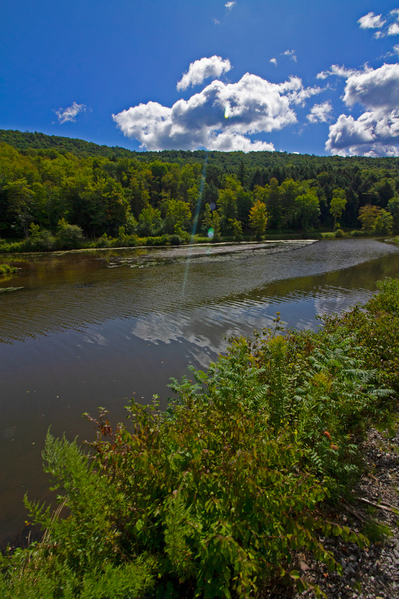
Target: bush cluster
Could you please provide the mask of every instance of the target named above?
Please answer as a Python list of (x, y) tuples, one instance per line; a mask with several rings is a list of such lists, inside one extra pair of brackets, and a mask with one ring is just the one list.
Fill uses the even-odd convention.
[(158, 401), (145, 408), (134, 401), (127, 407), (129, 423), (112, 429), (105, 409), (93, 419), (98, 434), (86, 453), (75, 444), (47, 436), (43, 462), (59, 491), (60, 509), (52, 516), (50, 509), (26, 500), (32, 522), (40, 524), (46, 532), (41, 543), (3, 556), (0, 589), (4, 598), (37, 597), (48, 598), (173, 597), (247, 597), (277, 578), (296, 583), (299, 589), (309, 588), (308, 582), (295, 568), (295, 553), (306, 550), (333, 569), (341, 569), (319, 539), (332, 534), (362, 544), (365, 538), (329, 520), (322, 505), (341, 496), (361, 470), (360, 443), (368, 426), (387, 419), (399, 388), (399, 280), (386, 279), (380, 286), (380, 293), (361, 309), (357, 307), (340, 317), (327, 317), (320, 332), (284, 331), (277, 316), (275, 327), (256, 334), (253, 339), (231, 338), (228, 351), (204, 372), (193, 369), (193, 380), (172, 381), (170, 385), (175, 394), (166, 412), (160, 412)]
[(13, 267), (8, 264), (0, 264), (0, 275), (10, 274), (16, 272), (18, 268), (14, 267)]

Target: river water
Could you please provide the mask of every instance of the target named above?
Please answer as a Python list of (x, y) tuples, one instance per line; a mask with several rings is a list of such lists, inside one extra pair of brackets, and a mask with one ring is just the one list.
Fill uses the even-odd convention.
[(41, 451), (48, 426), (57, 437), (65, 432), (67, 438), (93, 439), (93, 428), (81, 415), (87, 411), (95, 416), (99, 405), (108, 408), (113, 423), (125, 419), (124, 407), (133, 393), (140, 402), (149, 403), (154, 393), (159, 394), (163, 403), (169, 394), (167, 385), (171, 376), (180, 378), (189, 364), (205, 369), (226, 347), (226, 336), (240, 334), (251, 335), (253, 330), (271, 325), (278, 310), (287, 326), (300, 329), (317, 328), (315, 316), (344, 310), (358, 302), (365, 302), (375, 290), (378, 278), (399, 275), (399, 248), (371, 239), (344, 239), (309, 242), (271, 243), (266, 248), (229, 253), (223, 246), (216, 255), (210, 247), (186, 258), (183, 250), (132, 249), (17, 257), (21, 270), (12, 276), (0, 277), (0, 288), (11, 287), (22, 289), (0, 293), (0, 451), (0, 544), (12, 539), (21, 531), (26, 514), (21, 500), (27, 490), (31, 499), (48, 499), (48, 481), (41, 468)]

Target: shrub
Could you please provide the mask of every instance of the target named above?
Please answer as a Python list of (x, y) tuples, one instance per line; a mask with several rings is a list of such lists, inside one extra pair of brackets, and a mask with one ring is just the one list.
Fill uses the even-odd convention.
[(344, 231), (341, 229), (337, 229), (335, 232), (335, 236), (336, 238), (340, 238), (344, 237)]
[[(18, 550), (12, 555), (3, 556), (0, 563), (0, 591), (3, 599), (33, 599), (39, 596), (43, 599), (54, 599), (59, 597), (89, 599), (98, 598), (106, 599), (110, 597), (124, 599), (139, 598), (154, 585), (152, 572), (156, 561), (144, 557), (135, 559), (115, 550), (118, 545), (118, 535), (113, 524), (110, 507), (115, 502), (120, 503), (122, 499), (115, 488), (106, 484), (106, 478), (94, 471), (87, 456), (73, 443), (68, 443), (65, 439), (56, 440), (48, 433), (43, 454), (46, 471), (54, 478), (55, 488), (61, 488), (64, 494), (61, 507), (52, 518), (49, 511), (25, 499), (25, 503), (32, 518), (48, 530), (41, 544), (32, 546), (28, 551)], [(59, 516), (65, 506), (71, 515), (66, 519)]]
[(147, 237), (146, 240), (145, 245), (150, 246), (158, 246), (167, 245), (169, 244), (170, 236), (168, 235), (161, 235), (163, 236), (151, 237)]
[(64, 250), (76, 249), (80, 246), (83, 240), (83, 231), (79, 226), (75, 225), (71, 225), (66, 222), (65, 219), (61, 219), (58, 224), (58, 231), (56, 237), (55, 246), (57, 249)]
[(30, 226), (30, 237), (23, 242), (25, 252), (26, 251), (51, 251), (54, 247), (56, 241), (54, 237), (49, 230), (42, 229), (41, 230), (39, 226), (32, 223)]
[(182, 244), (182, 240), (180, 236), (176, 234), (172, 234), (174, 235), (170, 235), (169, 239), (170, 245), (174, 246), (178, 246)]

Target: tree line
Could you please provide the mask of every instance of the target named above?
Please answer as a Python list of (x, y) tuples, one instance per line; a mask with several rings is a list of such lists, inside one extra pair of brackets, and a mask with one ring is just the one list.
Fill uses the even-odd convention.
[[(184, 240), (192, 231), (218, 239), (221, 235), (240, 239), (246, 232), (261, 238), (265, 231), (307, 233), (312, 230), (361, 229), (366, 233), (388, 234), (399, 229), (399, 160), (394, 158), (354, 158), (303, 156), (274, 152), (232, 153), (198, 151), (134, 152), (120, 148), (107, 148), (108, 155), (100, 155), (104, 147), (66, 138), (53, 138), (45, 135), (3, 131), (0, 139), (6, 138), (11, 144), (0, 141), (0, 237), (7, 239), (22, 239), (45, 232), (58, 234), (68, 226), (77, 226), (85, 237), (94, 239), (103, 236), (134, 235), (149, 237), (174, 234)], [(27, 147), (29, 139), (39, 146), (53, 140), (55, 147)], [(88, 146), (95, 146), (92, 155), (76, 155)], [(55, 141), (65, 139), (68, 151)], [(25, 142), (25, 148), (12, 147)]]

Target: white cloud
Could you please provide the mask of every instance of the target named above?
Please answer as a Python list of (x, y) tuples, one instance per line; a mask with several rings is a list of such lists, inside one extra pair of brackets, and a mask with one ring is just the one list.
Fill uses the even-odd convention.
[(270, 62), (274, 64), (276, 67), (277, 65), (277, 60), (276, 58), (272, 58), (271, 60), (270, 58)]
[(276, 151), (273, 143), (257, 141), (252, 142), (250, 139), (241, 134), (233, 133), (227, 131), (222, 133), (209, 136), (208, 149), (220, 151), (242, 151), (246, 153), (252, 151)]
[(366, 15), (360, 18), (358, 21), (360, 28), (365, 29), (371, 29), (380, 28), (384, 25), (386, 21), (382, 17), (382, 15), (375, 15), (371, 12)]
[(395, 18), (399, 18), (399, 9), (395, 9), (391, 10), (389, 14), (395, 16), (397, 17)]
[(364, 71), (352, 72), (347, 79), (344, 96), (344, 101), (347, 106), (351, 106), (358, 102), (368, 108), (385, 108), (389, 110), (396, 108), (399, 104), (399, 63), (394, 64), (385, 64), (381, 67), (377, 69), (368, 68)]
[(281, 54), (284, 55), (291, 57), (289, 58), (297, 63), (297, 57), (294, 50), (287, 50)]
[(61, 108), (55, 112), (58, 118), (59, 123), (62, 124), (66, 122), (75, 122), (75, 119), (78, 114), (86, 110), (86, 106), (83, 104), (78, 104), (74, 101), (71, 106), (65, 109), (65, 110)]
[(399, 27), (398, 23), (394, 23), (390, 25), (388, 31), (388, 35), (390, 36), (394, 35), (398, 35), (399, 33)]
[(365, 112), (356, 120), (351, 116), (341, 114), (336, 123), (330, 126), (329, 138), (326, 144), (326, 149), (334, 154), (346, 155), (391, 156), (399, 155), (399, 150), (396, 145), (399, 141), (399, 64), (385, 64), (377, 69), (369, 69), (350, 74), (347, 80), (343, 100), (348, 107), (358, 103), (365, 107)]
[(334, 76), (333, 75), (346, 78), (350, 75), (358, 72), (354, 69), (348, 69), (343, 66), (341, 67), (338, 65), (332, 65), (329, 70), (320, 72), (316, 76), (317, 79), (321, 79), (323, 80), (330, 76)]
[(214, 18), (212, 19), (215, 25), (220, 24), (220, 20), (219, 22), (216, 18)]
[(319, 104), (315, 104), (311, 109), (310, 114), (308, 114), (306, 118), (308, 119), (310, 123), (324, 122), (328, 122), (331, 117), (332, 107), (331, 103), (328, 101)]
[(170, 108), (155, 102), (150, 102), (129, 108), (112, 117), (125, 136), (137, 139), (143, 148), (150, 150), (175, 149), (185, 149), (192, 150), (200, 148), (231, 150), (240, 149), (244, 151), (267, 149), (273, 149), (273, 145), (258, 141), (252, 142), (248, 136), (263, 132), (279, 130), (298, 121), (292, 105), (304, 105), (306, 99), (320, 92), (320, 88), (304, 88), (302, 81), (297, 77), (290, 77), (288, 81), (278, 84), (272, 83), (255, 75), (247, 73), (236, 83), (226, 84), (217, 80), (212, 82), (199, 93), (193, 95), (187, 100), (180, 99)]
[(228, 1), (225, 5), (226, 8), (231, 9), (232, 9), (235, 4), (236, 6), (236, 2), (234, 1)]
[(224, 60), (220, 57), (215, 55), (209, 58), (202, 58), (190, 64), (189, 67), (188, 72), (184, 73), (181, 80), (177, 84), (177, 90), (186, 90), (189, 86), (200, 85), (205, 79), (210, 78), (214, 79), (220, 77), (224, 72), (228, 72), (232, 68), (229, 59)]

